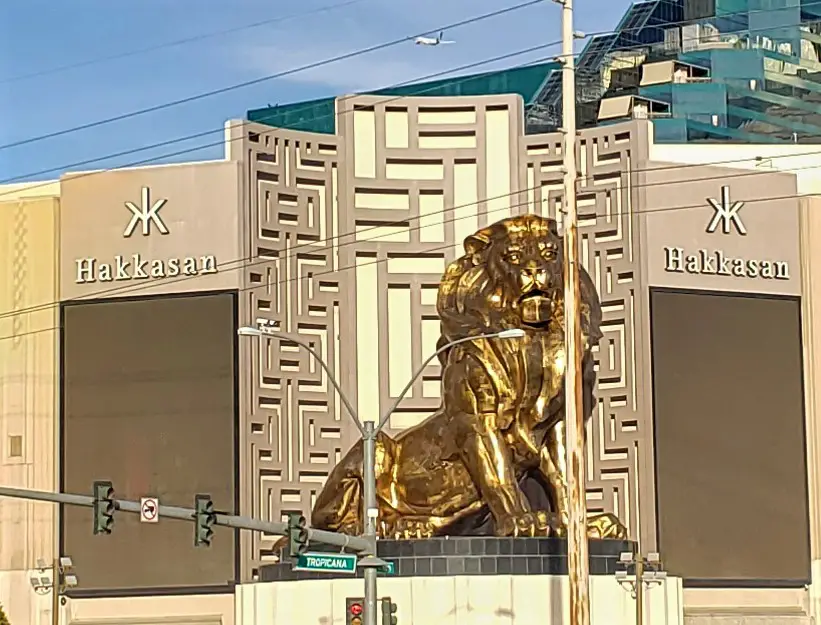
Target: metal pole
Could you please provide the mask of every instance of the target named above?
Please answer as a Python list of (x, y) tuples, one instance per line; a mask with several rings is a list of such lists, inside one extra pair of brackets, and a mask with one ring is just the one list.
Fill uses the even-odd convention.
[(570, 625), (590, 625), (589, 592), (589, 572), (584, 455), (585, 431), (582, 378), (582, 345), (579, 302), (579, 251), (576, 196), (576, 129), (573, 8), (572, 0), (562, 0), (562, 111), (564, 142), (563, 154), (565, 215), (565, 256), (564, 260), (565, 280), (564, 304), (565, 308), (566, 374), (565, 391), (568, 487), (568, 558)]
[[(368, 420), (364, 424), (363, 449), (363, 492), (364, 538), (373, 544), (373, 555), (376, 556), (376, 523), (378, 512), (376, 493), (376, 477), (375, 462), (376, 432), (374, 422)], [(377, 625), (377, 571), (375, 567), (367, 567), (364, 572), (365, 590), (364, 625)]]
[(635, 566), (636, 576), (636, 625), (643, 625), (644, 617), (644, 579), (644, 558), (639, 552)]
[(60, 620), (59, 616), (60, 608), (60, 594), (62, 583), (62, 576), (60, 566), (60, 557), (58, 556), (53, 559), (52, 584), (52, 610), (51, 621), (52, 625), (59, 625)]

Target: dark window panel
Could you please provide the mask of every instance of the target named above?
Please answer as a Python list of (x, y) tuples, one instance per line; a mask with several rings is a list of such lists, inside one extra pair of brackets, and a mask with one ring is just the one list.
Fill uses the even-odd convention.
[(799, 300), (688, 293), (654, 290), (651, 295), (655, 446), (659, 547), (668, 572), (692, 580), (791, 581), (800, 586), (809, 578), (809, 537)]
[[(90, 494), (94, 479), (112, 479), (119, 498), (137, 500), (143, 496), (159, 496), (161, 504), (193, 507), (195, 493), (211, 494), (217, 509), (234, 513), (235, 491), (235, 297), (232, 293), (201, 296), (167, 297), (68, 305), (63, 308), (62, 479), (64, 491)], [(84, 590), (129, 590), (179, 586), (193, 587), (223, 585), (235, 579), (235, 537), (232, 530), (217, 528), (211, 548), (193, 547), (193, 523), (162, 519), (156, 524), (141, 524), (138, 515), (118, 512), (111, 536), (93, 536), (91, 509), (65, 507), (62, 526), (63, 553), (72, 556)]]

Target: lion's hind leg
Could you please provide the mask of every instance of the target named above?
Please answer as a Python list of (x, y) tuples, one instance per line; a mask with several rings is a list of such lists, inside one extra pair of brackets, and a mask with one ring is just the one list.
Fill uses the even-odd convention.
[(312, 513), (311, 526), (319, 529), (360, 536), (364, 530), (362, 510), (363, 483), (361, 470), (362, 464), (362, 442), (358, 441), (338, 466), (332, 472), (317, 499)]
[(313, 512), (311, 526), (320, 529), (325, 529), (350, 535), (361, 535), (365, 529), (361, 514), (362, 482), (360, 476), (350, 476), (342, 479), (335, 489), (335, 496), (330, 502), (324, 502), (322, 506), (317, 505)]

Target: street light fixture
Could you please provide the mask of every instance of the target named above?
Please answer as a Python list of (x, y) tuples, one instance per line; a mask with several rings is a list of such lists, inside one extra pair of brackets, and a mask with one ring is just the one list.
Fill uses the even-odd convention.
[[(52, 591), (52, 625), (59, 625), (59, 619), (60, 605), (65, 605), (66, 599), (64, 595), (65, 591), (78, 586), (78, 578), (73, 571), (73, 560), (67, 556), (56, 557), (50, 567), (43, 559), (37, 559), (37, 574), (31, 576), (30, 581), (35, 593), (39, 595), (45, 595)], [(48, 569), (51, 569), (51, 576), (44, 575)]]
[(292, 335), (280, 331), (278, 322), (265, 319), (256, 319), (257, 327), (240, 327), (237, 332), (241, 336), (278, 338), (295, 344), (303, 348), (313, 356), (326, 374), (360, 433), (363, 440), (363, 496), (364, 538), (371, 540), (371, 555), (363, 560), (365, 587), (364, 625), (377, 625), (377, 585), (376, 530), (378, 515), (378, 504), (376, 496), (376, 481), (375, 452), (377, 436), (387, 423), (417, 379), (422, 376), (427, 366), (443, 352), (458, 344), (475, 340), (492, 338), (507, 339), (522, 338), (526, 334), (523, 329), (515, 328), (460, 338), (442, 345), (419, 366), (399, 395), (376, 423), (371, 420), (362, 422), (356, 410), (346, 396), (330, 368), (324, 361), (319, 353), (308, 343)]
[(643, 625), (644, 617), (644, 593), (645, 587), (649, 588), (654, 586), (663, 584), (667, 577), (667, 572), (663, 570), (660, 555), (656, 552), (651, 552), (645, 556), (641, 554), (623, 551), (620, 555), (615, 576), (620, 586), (629, 592), (632, 598), (636, 599), (636, 625)]

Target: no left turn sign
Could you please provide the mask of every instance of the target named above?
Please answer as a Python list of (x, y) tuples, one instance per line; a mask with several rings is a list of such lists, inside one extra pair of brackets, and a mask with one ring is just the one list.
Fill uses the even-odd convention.
[(141, 498), (140, 507), (140, 518), (141, 522), (152, 523), (158, 522), (158, 517), (159, 503), (157, 498), (151, 497)]

